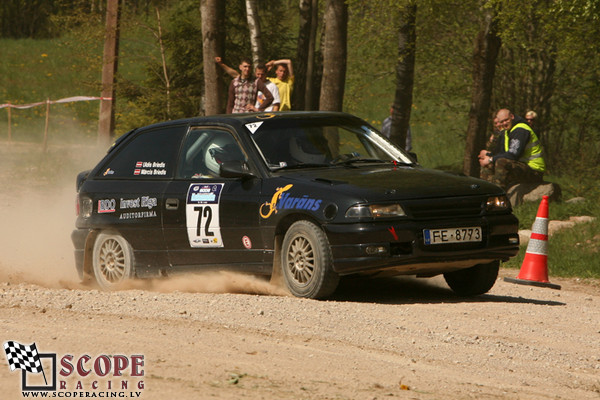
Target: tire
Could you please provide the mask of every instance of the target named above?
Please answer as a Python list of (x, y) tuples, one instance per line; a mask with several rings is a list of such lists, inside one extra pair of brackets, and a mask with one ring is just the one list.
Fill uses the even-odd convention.
[(281, 264), (283, 277), (287, 287), (294, 296), (308, 298), (317, 299), (326, 297), (333, 293), (339, 284), (339, 275), (332, 270), (333, 260), (328, 240), (322, 229), (310, 221), (300, 220), (291, 225), (284, 238), (281, 250)]
[(121, 235), (113, 233), (101, 232), (97, 237), (94, 243), (92, 264), (94, 277), (99, 286), (105, 290), (114, 290), (123, 282), (133, 277), (133, 270), (134, 260), (133, 251), (130, 245)]
[(489, 291), (493, 286), (497, 280), (499, 268), (499, 261), (494, 261), (488, 264), (480, 264), (473, 267), (447, 273), (444, 274), (444, 278), (451, 289), (457, 294), (463, 296), (473, 296), (483, 294)]

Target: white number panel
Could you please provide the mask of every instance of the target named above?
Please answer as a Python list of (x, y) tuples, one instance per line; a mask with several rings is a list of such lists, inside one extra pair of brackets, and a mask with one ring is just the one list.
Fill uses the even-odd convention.
[(223, 183), (217, 183), (215, 184), (191, 184), (188, 190), (186, 204), (186, 222), (187, 230), (190, 246), (196, 248), (208, 248), (223, 247), (223, 243), (221, 235), (219, 217), (219, 204), (221, 192), (224, 185)]

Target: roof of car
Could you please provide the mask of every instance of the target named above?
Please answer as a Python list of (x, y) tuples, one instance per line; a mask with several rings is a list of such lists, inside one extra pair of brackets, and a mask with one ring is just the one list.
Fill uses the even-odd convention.
[(226, 123), (235, 123), (242, 124), (271, 119), (311, 119), (315, 118), (319, 119), (336, 117), (357, 118), (357, 117), (347, 113), (342, 112), (324, 111), (286, 111), (284, 112), (241, 113), (239, 114), (224, 114), (196, 117), (162, 122), (150, 125), (144, 128), (156, 127), (168, 124), (197, 124), (209, 122)]

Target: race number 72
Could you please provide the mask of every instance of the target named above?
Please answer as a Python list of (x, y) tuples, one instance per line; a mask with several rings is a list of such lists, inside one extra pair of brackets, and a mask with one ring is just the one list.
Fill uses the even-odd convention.
[[(200, 237), (202, 236), (201, 232), (203, 225), (204, 227), (204, 236), (209, 237), (214, 237), (214, 232), (210, 230), (210, 226), (212, 219), (212, 206), (195, 206), (193, 210), (198, 212), (198, 216), (196, 232), (196, 236)], [(204, 220), (204, 226), (203, 224), (203, 219)]]

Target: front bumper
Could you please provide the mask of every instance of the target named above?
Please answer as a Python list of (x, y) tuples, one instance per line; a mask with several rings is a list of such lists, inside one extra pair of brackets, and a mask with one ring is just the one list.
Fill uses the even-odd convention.
[[(341, 275), (360, 273), (372, 273), (385, 272), (392, 274), (399, 274), (431, 276), (498, 260), (505, 261), (517, 254), (519, 250), (518, 219), (510, 214), (463, 219), (419, 221), (381, 221), (347, 224), (329, 224), (324, 226), (331, 246), (334, 262), (334, 270)], [(423, 237), (423, 230), (467, 227), (480, 226), (482, 230), (482, 242), (425, 245)]]

